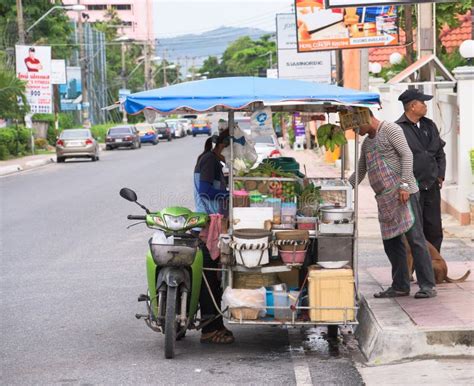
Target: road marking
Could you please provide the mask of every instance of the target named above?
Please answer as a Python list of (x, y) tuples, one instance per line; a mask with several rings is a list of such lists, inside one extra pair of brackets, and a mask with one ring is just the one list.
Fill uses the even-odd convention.
[(306, 361), (304, 349), (302, 346), (301, 337), (301, 333), (299, 328), (289, 328), (288, 332), (290, 347), (290, 352), (293, 364), (296, 382), (296, 386), (302, 386), (313, 385), (310, 372), (308, 365)]

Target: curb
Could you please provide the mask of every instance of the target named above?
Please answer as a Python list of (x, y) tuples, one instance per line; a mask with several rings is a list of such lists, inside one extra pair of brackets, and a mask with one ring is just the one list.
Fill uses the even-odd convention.
[(43, 159), (30, 161), (25, 164), (28, 167), (24, 168), (26, 169), (38, 167), (51, 163), (55, 162), (53, 158), (48, 158), (50, 159)]
[(3, 176), (11, 174), (22, 171), (24, 169), (18, 164), (13, 164), (15, 165), (3, 166), (5, 167), (0, 167), (0, 176)]
[(427, 330), (419, 329), (402, 309), (394, 299), (376, 299), (368, 297), (375, 292), (380, 291), (381, 287), (371, 278), (370, 274), (361, 272), (361, 296), (358, 315), (359, 324), (356, 331), (356, 338), (358, 339), (360, 348), (367, 360), (369, 365), (376, 365), (390, 363), (413, 358), (426, 356), (433, 357), (460, 356), (473, 356), (474, 334), (473, 329), (446, 328)]

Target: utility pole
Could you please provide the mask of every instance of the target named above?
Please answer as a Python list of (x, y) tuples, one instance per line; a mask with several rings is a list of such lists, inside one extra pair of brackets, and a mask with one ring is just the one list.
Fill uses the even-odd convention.
[(149, 89), (149, 85), (150, 65), (150, 61), (149, 52), (148, 41), (145, 41), (143, 45), (144, 61), (144, 78), (145, 80), (144, 89), (147, 90)]
[(343, 87), (344, 85), (343, 72), (343, 56), (342, 51), (341, 49), (337, 49), (336, 51), (335, 49), (336, 61), (336, 82), (337, 86)]
[[(81, 75), (82, 97), (82, 123), (84, 128), (90, 128), (91, 124), (89, 116), (89, 110), (88, 85), (88, 60), (85, 54), (85, 46), (84, 31), (82, 19), (82, 14), (79, 14), (78, 21), (79, 48), (79, 61), (81, 69)], [(80, 4), (80, 0), (78, 0), (77, 4)]]
[[(418, 4), (418, 31), (419, 53), (418, 58), (425, 56), (430, 55), (435, 53), (435, 30), (433, 13), (434, 11), (434, 7), (432, 3), (424, 3), (422, 4)], [(431, 63), (429, 67), (423, 67), (420, 72), (420, 77), (422, 81), (434, 81), (435, 73), (434, 67)]]
[(192, 57), (192, 79), (194, 82), (195, 70), (194, 66), (195, 58), (195, 57)]
[(180, 63), (180, 58), (178, 57), (176, 61), (176, 77), (175, 84), (181, 83), (180, 82), (179, 76), (180, 74), (180, 66), (179, 61)]
[(166, 50), (164, 50), (163, 53), (162, 63), (163, 67), (163, 86), (166, 87), (167, 85), (167, 75), (166, 71), (167, 67), (166, 58)]
[(19, 43), (22, 45), (26, 44), (25, 43), (25, 33), (24, 24), (23, 13), (22, 0), (16, 0), (17, 18), (18, 31), (19, 39)]
[[(121, 46), (121, 72), (122, 84), (122, 88), (125, 89), (127, 88), (126, 71), (126, 65), (125, 60), (126, 48), (125, 43), (126, 42), (122, 41)], [(123, 114), (122, 121), (124, 123), (128, 123), (127, 113), (126, 112), (124, 107), (122, 105), (122, 116)]]

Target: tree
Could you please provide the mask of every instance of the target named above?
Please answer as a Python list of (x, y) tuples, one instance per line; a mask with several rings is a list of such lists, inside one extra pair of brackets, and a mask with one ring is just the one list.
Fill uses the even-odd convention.
[[(34, 27), (26, 37), (27, 44), (35, 44), (52, 45), (52, 58), (68, 58), (73, 50), (74, 46), (71, 39), (73, 30), (69, 19), (63, 9), (57, 9), (50, 14)], [(18, 31), (16, 21), (17, 16), (16, 3), (12, 0), (0, 0), (0, 50), (11, 48), (18, 42)], [(25, 30), (55, 5), (61, 5), (61, 1), (57, 0), (52, 1), (48, 0), (22, 0), (25, 26)]]
[(260, 39), (255, 41), (247, 36), (241, 37), (229, 45), (225, 51), (220, 62), (214, 57), (209, 57), (204, 63), (200, 70), (201, 73), (205, 72), (209, 72), (209, 77), (236, 76), (254, 76), (258, 75), (261, 69), (265, 69), (270, 67), (270, 63), (276, 63), (276, 45), (274, 41), (271, 41), (271, 35), (263, 35)]
[[(21, 119), (28, 110), (29, 108), (26, 98), (26, 87), (25, 83), (17, 78), (15, 72), (7, 67), (4, 63), (4, 57), (2, 57), (0, 61), (0, 118), (5, 119)], [(21, 104), (17, 103), (19, 99), (23, 102)]]

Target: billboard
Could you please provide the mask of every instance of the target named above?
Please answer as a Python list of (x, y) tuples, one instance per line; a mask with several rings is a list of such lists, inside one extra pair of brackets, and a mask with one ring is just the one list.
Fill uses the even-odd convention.
[(303, 1), (295, 0), (296, 6), (297, 39), (298, 43), (298, 52), (308, 52), (341, 49), (363, 48), (381, 46), (391, 46), (400, 45), (398, 21), (398, 7), (392, 6), (336, 8), (326, 9), (323, 4), (324, 0)]
[(294, 14), (278, 14), (276, 19), (277, 23), (278, 72), (278, 78), (300, 80), (312, 81), (320, 83), (331, 83), (331, 52), (318, 52), (298, 53), (297, 48), (296, 23)]
[(61, 59), (53, 59), (51, 62), (51, 83), (54, 84), (64, 84), (67, 82), (66, 71), (66, 64), (65, 60)]
[(33, 46), (15, 45), (16, 61), (16, 73), (18, 78), (26, 82), (26, 94), (28, 103), (30, 106), (31, 113), (52, 113), (51, 64), (51, 47), (47, 46)]
[(366, 6), (391, 5), (414, 5), (420, 3), (435, 3), (448, 2), (452, 2), (455, 0), (325, 0), (326, 8), (343, 7)]
[(81, 68), (74, 66), (67, 66), (66, 69), (66, 83), (59, 85), (60, 100), (61, 106), (61, 111), (80, 110), (81, 108), (82, 96), (81, 73)]

